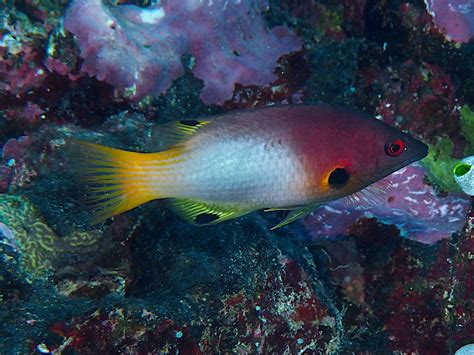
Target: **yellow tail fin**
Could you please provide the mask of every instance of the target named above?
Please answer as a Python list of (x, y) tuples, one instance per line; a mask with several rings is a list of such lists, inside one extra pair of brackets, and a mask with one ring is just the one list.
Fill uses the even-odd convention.
[(172, 165), (180, 154), (180, 147), (157, 153), (139, 153), (126, 151), (82, 141), (69, 141), (68, 143), (72, 149), (75, 160), (74, 164), (78, 167), (77, 173), (83, 182), (88, 185), (88, 199), (93, 215), (90, 221), (94, 224), (113, 216), (132, 209), (151, 200), (167, 197), (164, 191), (160, 191), (160, 181), (163, 182), (163, 178), (160, 179), (160, 174), (170, 176), (169, 172), (172, 171)]

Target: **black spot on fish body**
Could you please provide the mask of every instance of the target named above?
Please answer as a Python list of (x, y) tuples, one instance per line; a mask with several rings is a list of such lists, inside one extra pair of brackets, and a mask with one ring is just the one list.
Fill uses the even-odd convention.
[(195, 217), (194, 222), (197, 224), (208, 224), (213, 222), (220, 218), (219, 217), (219, 216), (215, 214), (211, 213), (201, 213)]
[(193, 127), (197, 126), (202, 122), (195, 120), (181, 120), (180, 123), (187, 126)]
[(345, 168), (335, 168), (330, 174), (328, 179), (328, 183), (331, 188), (340, 188), (344, 186), (346, 184), (350, 177), (350, 175)]

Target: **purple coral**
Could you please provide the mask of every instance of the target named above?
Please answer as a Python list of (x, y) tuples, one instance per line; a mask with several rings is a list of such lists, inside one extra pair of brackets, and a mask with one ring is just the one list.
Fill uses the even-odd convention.
[(462, 230), (470, 203), (465, 196), (454, 194), (444, 197), (439, 197), (432, 187), (425, 185), (423, 180), (424, 170), (421, 166), (411, 165), (391, 175), (387, 179), (393, 187), (388, 191), (385, 203), (368, 206), (349, 206), (343, 201), (337, 201), (323, 206), (305, 220), (305, 223), (314, 238), (320, 235), (334, 236), (347, 234), (348, 228), (357, 220), (364, 217), (370, 218), (374, 217), (381, 222), (395, 225), (399, 228), (402, 235), (426, 244), (432, 244), (444, 238), (448, 238), (454, 233)]
[(434, 23), (437, 28), (444, 33), (447, 39), (457, 42), (468, 42), (474, 35), (474, 0), (425, 0), (428, 11), (433, 18)]
[(84, 62), (82, 66), (83, 71), (118, 88), (125, 95), (137, 101), (147, 95), (164, 93), (174, 80), (185, 73), (181, 61), (181, 55), (189, 53), (195, 58), (194, 75), (204, 81), (204, 88), (201, 97), (206, 104), (220, 104), (232, 97), (235, 83), (262, 85), (268, 84), (276, 78), (273, 72), (277, 60), (280, 56), (300, 48), (300, 43), (285, 27), (279, 26), (268, 31), (260, 14), (267, 6), (265, 0), (222, 1), (172, 0), (157, 2), (145, 9), (133, 5), (107, 6), (100, 0), (73, 0), (65, 15), (65, 28), (76, 36)]
[(31, 139), (27, 136), (23, 136), (17, 139), (11, 137), (0, 149), (0, 193), (4, 193), (9, 191), (11, 185), (19, 186), (23, 186), (30, 178), (36, 174), (36, 173), (26, 167), (24, 161), (24, 157), (31, 144)]

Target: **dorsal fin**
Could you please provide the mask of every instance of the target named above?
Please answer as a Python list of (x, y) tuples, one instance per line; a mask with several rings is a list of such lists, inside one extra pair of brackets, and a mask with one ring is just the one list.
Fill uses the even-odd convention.
[(163, 150), (172, 148), (180, 145), (186, 138), (191, 136), (197, 132), (204, 126), (212, 122), (212, 121), (207, 120), (183, 119), (185, 120), (176, 121), (160, 124), (153, 128), (152, 134), (153, 136), (153, 141), (152, 145), (157, 145), (152, 147), (147, 148), (151, 150)]
[(198, 131), (200, 128), (211, 122), (209, 121), (199, 120), (189, 119), (185, 119), (175, 122), (174, 124), (176, 132), (175, 134), (179, 135), (183, 138), (191, 135)]
[(208, 225), (215, 224), (244, 215), (252, 211), (251, 209), (244, 209), (227, 204), (209, 203), (197, 200), (189, 199), (175, 199), (173, 202), (175, 209), (184, 219), (191, 223), (198, 225)]

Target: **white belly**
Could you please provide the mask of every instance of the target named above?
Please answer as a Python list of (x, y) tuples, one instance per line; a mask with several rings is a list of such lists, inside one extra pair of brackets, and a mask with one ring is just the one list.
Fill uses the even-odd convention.
[(300, 160), (294, 154), (289, 147), (275, 139), (263, 141), (247, 137), (203, 145), (194, 151), (188, 152), (188, 158), (177, 166), (176, 181), (174, 194), (177, 197), (197, 199), (205, 201), (233, 203), (251, 206), (256, 208), (289, 206), (306, 203), (307, 194), (305, 188), (307, 184), (307, 178)]

